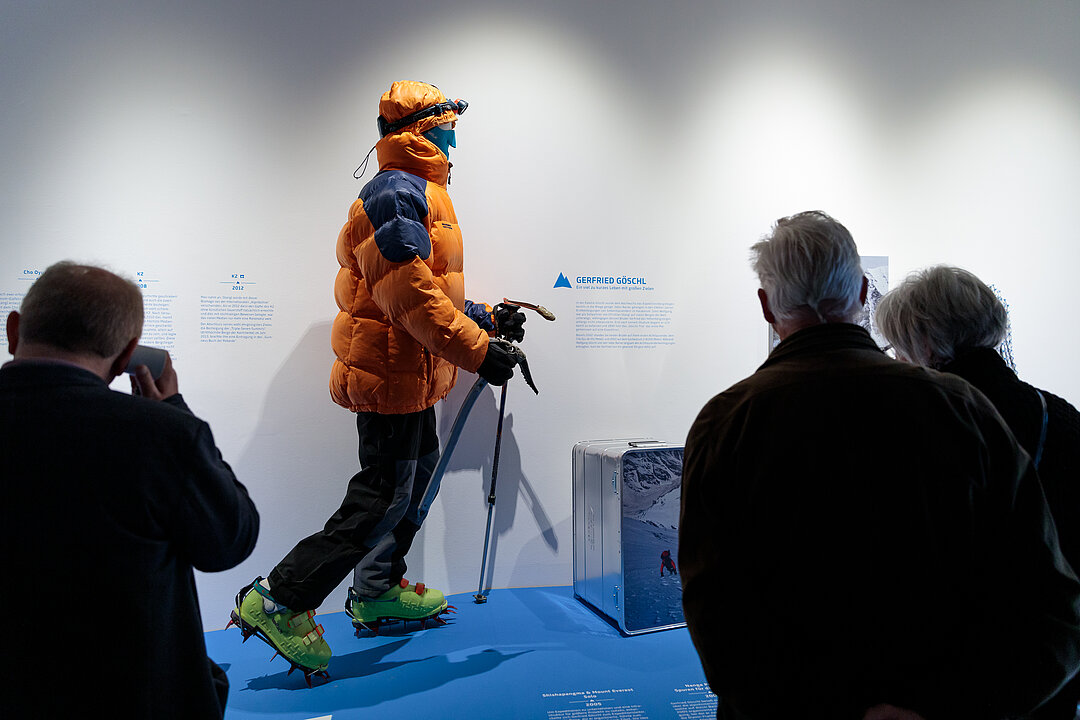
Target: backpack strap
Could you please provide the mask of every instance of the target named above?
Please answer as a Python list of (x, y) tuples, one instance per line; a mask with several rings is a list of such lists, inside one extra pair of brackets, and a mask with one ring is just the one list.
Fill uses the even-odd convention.
[(1038, 395), (1042, 406), (1042, 424), (1039, 439), (1034, 458), (1034, 463), (1036, 470), (1040, 463), (1044, 448), (1047, 433), (1048, 419), (1048, 409), (1046, 400), (1042, 392), (1036, 389)]

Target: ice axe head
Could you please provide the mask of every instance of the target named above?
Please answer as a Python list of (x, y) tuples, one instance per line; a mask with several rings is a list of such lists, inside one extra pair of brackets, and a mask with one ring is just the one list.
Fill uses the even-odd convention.
[(504, 349), (514, 362), (516, 366), (520, 367), (521, 374), (528, 386), (538, 395), (538, 390), (534, 383), (525, 353), (517, 346), (503, 338), (495, 337), (490, 340), (491, 343), (498, 343), (500, 347)]
[(504, 303), (515, 305), (521, 308), (533, 310), (539, 314), (546, 320), (553, 321), (557, 318), (553, 313), (543, 306), (537, 304), (504, 298)]

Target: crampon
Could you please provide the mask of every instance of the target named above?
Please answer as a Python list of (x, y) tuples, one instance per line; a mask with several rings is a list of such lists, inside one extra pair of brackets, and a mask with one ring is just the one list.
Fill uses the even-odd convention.
[(357, 638), (363, 629), (378, 636), (381, 628), (401, 622), (403, 629), (407, 631), (409, 621), (418, 622), (421, 629), (425, 629), (429, 623), (435, 626), (447, 625), (447, 620), (442, 615), (456, 612), (456, 607), (448, 604), (442, 593), (437, 590), (425, 588), (423, 582), (412, 586), (404, 579), (397, 585), (376, 599), (363, 599), (350, 587), (344, 610), (351, 619)]
[[(241, 630), (243, 643), (254, 635), (276, 651), (271, 660), (279, 656), (291, 664), (288, 676), (298, 669), (303, 673), (308, 687), (312, 687), (312, 675), (329, 679), (327, 670), (330, 651), (323, 638), (323, 627), (314, 623), (314, 611), (295, 613), (287, 611), (275, 614), (280, 618), (272, 618), (262, 608), (262, 594), (258, 590), (258, 580), (242, 589), (236, 597), (236, 608), (232, 611), (226, 630), (234, 624)], [(281, 635), (280, 645), (271, 639), (271, 633)], [(294, 657), (290, 657), (285, 648), (291, 649)]]

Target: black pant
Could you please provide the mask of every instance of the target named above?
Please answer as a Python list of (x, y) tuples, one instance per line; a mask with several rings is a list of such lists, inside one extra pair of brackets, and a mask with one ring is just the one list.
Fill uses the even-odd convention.
[[(350, 479), (341, 505), (321, 531), (301, 540), (268, 576), (274, 600), (298, 612), (317, 608), (343, 579), (360, 564), (382, 562), (389, 565), (380, 574), (381, 593), (400, 580), (405, 571), (404, 558), (423, 519), (427, 507), (420, 507), (426, 496), (429, 504), (438, 488), (429, 488), (430, 476), (438, 456), (438, 442), (434, 407), (419, 412), (396, 415), (357, 412), (360, 471)], [(378, 594), (374, 588), (369, 588), (365, 594)]]

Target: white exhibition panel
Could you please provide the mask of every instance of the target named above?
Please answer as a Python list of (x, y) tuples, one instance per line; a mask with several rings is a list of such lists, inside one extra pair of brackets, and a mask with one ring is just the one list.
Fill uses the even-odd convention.
[[(1080, 17), (1072, 2), (930, 4), (838, 2), (620, 4), (452, 2), (419, 4), (215, 2), (5, 4), (0, 12), (0, 142), (5, 171), (0, 177), (0, 310), (12, 310), (36, 273), (61, 258), (101, 263), (143, 281), (150, 315), (145, 342), (171, 348), (187, 402), (213, 427), (217, 443), (258, 504), (264, 525), (254, 556), (235, 570), (198, 577), (207, 628), (223, 626), (236, 589), (271, 566), (333, 511), (356, 465), (353, 417), (328, 399), (335, 236), (362, 184), (351, 176), (374, 141), (377, 97), (396, 79), (424, 79), (471, 104), (458, 126), (450, 191), (464, 232), (468, 297), (493, 303), (505, 296), (540, 303), (559, 316), (553, 324), (530, 314), (524, 346), (541, 393), (535, 397), (518, 378), (510, 386), (500, 466), (491, 576), (494, 587), (571, 584), (572, 541), (570, 452), (577, 439), (646, 435), (680, 443), (701, 404), (760, 364), (768, 343), (747, 251), (777, 217), (806, 209), (825, 209), (850, 227), (863, 255), (885, 256), (894, 286), (911, 270), (942, 262), (965, 266), (996, 286), (1010, 303), (1020, 376), (1080, 404), (1070, 282), (1080, 265), (1075, 210), (1080, 184)], [(410, 576), (453, 594), (476, 588), (498, 399), (489, 388), (477, 404), (410, 562)], [(474, 377), (466, 373), (438, 414), (447, 428)], [(340, 609), (342, 590), (324, 608)]]

